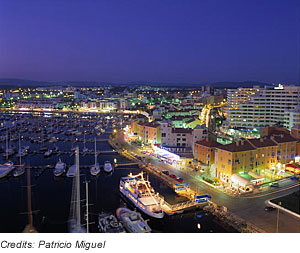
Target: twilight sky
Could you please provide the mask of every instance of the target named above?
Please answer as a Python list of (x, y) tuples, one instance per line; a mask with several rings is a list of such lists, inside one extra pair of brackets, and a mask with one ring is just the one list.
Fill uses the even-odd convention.
[(279, 83), (299, 83), (300, 13), (300, 0), (218, 0), (93, 0), (19, 0), (0, 0), (0, 78), (19, 78), (50, 81), (69, 80), (89, 80), (118, 82), (137, 81), (198, 83), (220, 81), (239, 81), (252, 80)]

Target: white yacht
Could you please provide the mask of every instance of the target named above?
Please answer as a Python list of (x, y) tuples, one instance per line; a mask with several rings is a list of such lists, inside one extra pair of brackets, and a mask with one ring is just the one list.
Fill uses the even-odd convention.
[(71, 166), (70, 166), (67, 173), (66, 174), (67, 177), (75, 177), (76, 173), (76, 164), (75, 164)]
[(126, 208), (118, 208), (116, 212), (116, 214), (118, 218), (123, 224), (126, 230), (131, 233), (149, 233), (152, 231), (148, 224), (147, 223), (142, 217), (141, 214), (135, 211), (132, 211)]
[(14, 163), (10, 161), (7, 162), (3, 164), (0, 164), (0, 178), (3, 178), (9, 174), (14, 168)]
[(25, 166), (23, 165), (19, 165), (16, 169), (13, 174), (14, 177), (18, 177), (24, 174), (25, 172)]
[(163, 218), (164, 213), (161, 207), (162, 201), (158, 194), (154, 190), (151, 186), (149, 181), (144, 179), (142, 171), (140, 174), (134, 175), (131, 174), (127, 177), (122, 177), (120, 180), (120, 192), (136, 207), (144, 213), (151, 217), (158, 218)]
[(57, 161), (53, 174), (54, 173), (55, 176), (60, 176), (65, 172), (66, 168), (66, 164), (59, 159), (58, 163)]
[(91, 166), (90, 171), (91, 175), (96, 176), (100, 173), (100, 167), (99, 163), (95, 163), (95, 164)]
[(112, 165), (110, 161), (105, 161), (104, 166), (104, 171), (108, 173), (112, 172), (113, 168), (112, 169)]

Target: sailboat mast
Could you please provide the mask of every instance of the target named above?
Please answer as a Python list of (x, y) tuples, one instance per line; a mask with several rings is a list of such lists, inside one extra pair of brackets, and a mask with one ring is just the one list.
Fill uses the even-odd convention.
[(81, 224), (80, 223), (81, 214), (80, 213), (80, 180), (79, 163), (79, 148), (77, 145), (76, 150), (76, 211), (77, 217), (76, 221), (77, 225), (76, 224), (78, 231), (80, 231)]
[(84, 151), (86, 147), (85, 144), (86, 140), (85, 139), (85, 132), (84, 135)]
[(20, 163), (20, 167), (21, 165), (22, 160), (21, 151), (21, 147), (20, 134), (19, 135), (19, 151)]
[(29, 229), (29, 231), (32, 231), (33, 227), (33, 219), (32, 215), (31, 198), (31, 181), (30, 172), (30, 168), (28, 168), (27, 173), (27, 197), (28, 213)]
[(89, 217), (88, 212), (89, 214), (88, 205), (88, 181), (84, 182), (86, 183), (86, 215), (87, 229), (87, 233), (89, 233)]
[(96, 145), (96, 136), (95, 139), (95, 145), (94, 143), (95, 147), (95, 166), (96, 168), (97, 158)]

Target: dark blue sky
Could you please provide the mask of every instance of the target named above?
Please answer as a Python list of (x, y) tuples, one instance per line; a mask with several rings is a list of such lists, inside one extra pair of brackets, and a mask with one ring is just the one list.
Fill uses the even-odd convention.
[(121, 82), (134, 81), (202, 83), (202, 82), (255, 80), (264, 82), (299, 83), (300, 0), (265, 1), (261, 0), (219, 0), (181, 0), (119, 0), (94, 0), (53, 0), (49, 1), (39, 0), (0, 0), (0, 78), (18, 78), (53, 81), (62, 80), (87, 80)]

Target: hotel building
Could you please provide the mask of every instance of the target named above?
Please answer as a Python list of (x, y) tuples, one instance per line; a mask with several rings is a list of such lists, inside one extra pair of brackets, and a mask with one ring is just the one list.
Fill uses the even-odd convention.
[(296, 86), (287, 86), (279, 85), (278, 87), (270, 86), (266, 86), (262, 89), (258, 89), (252, 94), (247, 93), (246, 91), (234, 93), (237, 97), (233, 96), (233, 94), (229, 92), (229, 104), (227, 124), (231, 127), (256, 128), (261, 128), (278, 124), (283, 124), (286, 128), (291, 129), (291, 122), (295, 123), (300, 122), (299, 104), (300, 100), (300, 87)]

